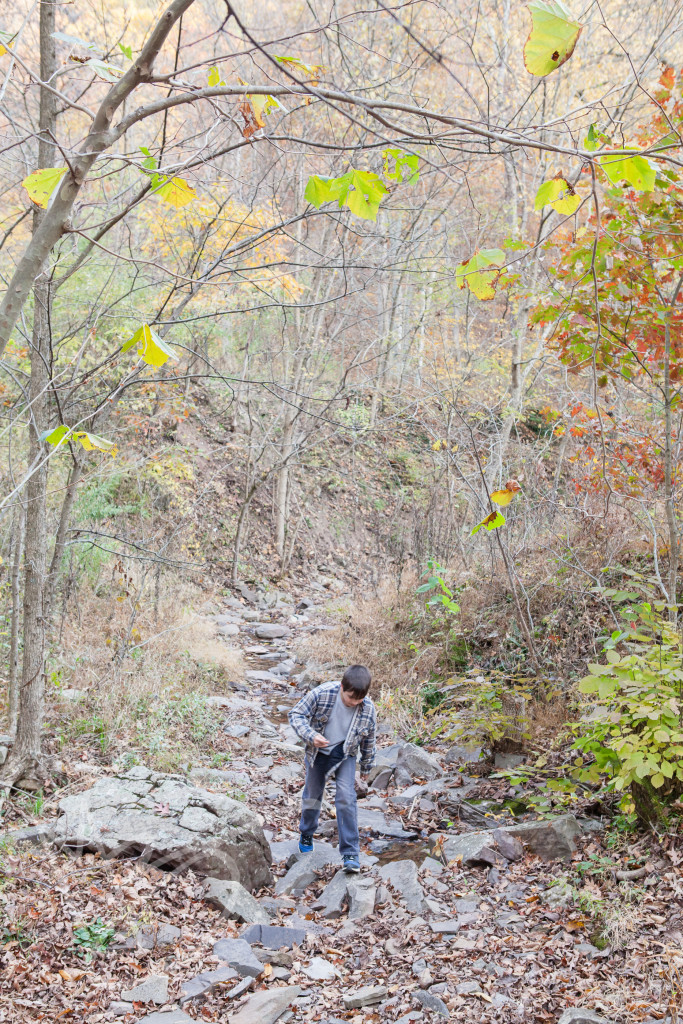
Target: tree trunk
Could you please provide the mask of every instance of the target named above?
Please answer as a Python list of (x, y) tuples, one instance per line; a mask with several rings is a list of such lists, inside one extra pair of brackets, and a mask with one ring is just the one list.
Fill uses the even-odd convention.
[(294, 415), (295, 410), (290, 408), (285, 414), (285, 422), (280, 447), (281, 465), (277, 472), (276, 491), (276, 548), (282, 564), (284, 568), (286, 534), (288, 518), (289, 460), (291, 456), (294, 425)]
[(14, 548), (13, 552), (11, 578), (11, 620), (9, 666), (9, 733), (12, 739), (16, 737), (19, 704), (18, 670), (19, 666), (19, 631), (21, 615), (21, 569), (25, 522), (25, 512), (23, 504), (17, 503), (14, 520), (13, 535)]
[(672, 398), (670, 374), (670, 361), (671, 347), (670, 326), (667, 320), (665, 327), (664, 389), (665, 425), (664, 456), (664, 479), (666, 515), (669, 533), (669, 571), (668, 590), (669, 616), (674, 625), (677, 620), (677, 578), (679, 555), (679, 542), (675, 506), (672, 449)]
[(66, 542), (66, 536), (77, 491), (77, 487), (82, 474), (83, 464), (79, 456), (75, 455), (62, 505), (59, 524), (52, 559), (46, 581), (44, 601), (45, 618), (47, 623), (52, 619), (54, 596)]
[[(43, 715), (45, 670), (45, 630), (44, 599), (47, 535), (46, 525), (47, 463), (41, 435), (48, 425), (48, 391), (51, 375), (50, 301), (51, 297), (50, 268), (44, 256), (35, 268), (33, 327), (30, 357), (30, 377), (29, 465), (37, 467), (29, 478), (26, 488), (25, 574), (23, 610), (23, 652), (21, 685), (19, 694), (16, 739), (10, 756), (2, 771), (2, 779), (11, 785), (37, 765), (40, 756)], [(51, 167), (54, 162), (53, 140), (56, 133), (56, 96), (50, 89), (41, 87), (40, 96), (38, 167)], [(40, 82), (52, 82), (56, 70), (55, 31), (56, 3), (44, 2), (40, 7)], [(45, 214), (36, 209), (33, 222), (33, 238), (38, 237)]]

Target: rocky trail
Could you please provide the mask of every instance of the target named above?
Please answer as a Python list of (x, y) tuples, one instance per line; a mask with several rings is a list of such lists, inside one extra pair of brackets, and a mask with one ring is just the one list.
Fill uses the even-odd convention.
[[(681, 877), (672, 859), (652, 854), (639, 878), (637, 926), (607, 945), (594, 943), (592, 915), (566, 881), (573, 864), (603, 863), (602, 820), (569, 813), (549, 820), (513, 815), (504, 800), (524, 794), (467, 762), (467, 751), (442, 743), (429, 750), (407, 742), (383, 724), (370, 793), (358, 803), (363, 852), (361, 874), (347, 877), (340, 869), (332, 799), (325, 803), (314, 854), (299, 855), (296, 832), (304, 753), (287, 722), (287, 711), (307, 688), (335, 675), (334, 668), (303, 662), (308, 635), (328, 627), (324, 605), (341, 582), (325, 580), (310, 587), (305, 598), (241, 588), (240, 593), (203, 611), (227, 642), (241, 646), (249, 668), (230, 694), (210, 698), (224, 717), (223, 732), (231, 757), (226, 767), (193, 766), (185, 776), (159, 774), (140, 764), (123, 769), (93, 767), (94, 783), (67, 790), (55, 818), (4, 835), (2, 852), (0, 1021), (185, 1023), (195, 1021), (261, 1024), (292, 1022), (417, 1024), (438, 1021), (590, 1023), (677, 1020), (681, 957)], [(618, 885), (608, 870), (583, 879), (593, 900)]]

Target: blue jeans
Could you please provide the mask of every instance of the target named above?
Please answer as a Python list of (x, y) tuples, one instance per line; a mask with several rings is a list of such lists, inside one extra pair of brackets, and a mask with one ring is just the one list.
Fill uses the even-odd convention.
[(312, 765), (307, 763), (304, 789), (302, 796), (302, 811), (299, 829), (301, 833), (315, 833), (318, 824), (326, 781), (337, 765), (335, 777), (336, 789), (335, 805), (340, 854), (344, 856), (353, 855), (359, 858), (360, 850), (357, 817), (357, 804), (355, 786), (356, 758), (348, 756), (330, 765), (328, 756), (318, 753)]

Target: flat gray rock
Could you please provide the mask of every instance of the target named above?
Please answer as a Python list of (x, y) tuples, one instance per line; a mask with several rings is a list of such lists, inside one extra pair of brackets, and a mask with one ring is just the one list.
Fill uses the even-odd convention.
[(437, 995), (429, 991), (416, 990), (412, 993), (413, 999), (432, 1012), (444, 1018), (450, 1018), (450, 1011), (442, 999)]
[(381, 811), (377, 809), (358, 807), (358, 823), (359, 829), (366, 829), (380, 835), (400, 839), (408, 839), (415, 838), (418, 833), (405, 830), (401, 822), (388, 820)]
[(443, 921), (434, 921), (430, 922), (430, 926), (435, 933), (448, 934), (457, 934), (463, 924), (456, 918)]
[(416, 745), (408, 742), (401, 744), (395, 764), (397, 770), (401, 768), (411, 775), (420, 778), (433, 779), (444, 774), (440, 762), (431, 753)]
[(304, 889), (316, 881), (319, 872), (332, 863), (339, 863), (339, 853), (326, 844), (315, 845), (313, 852), (302, 855), (295, 861), (284, 876), (277, 881), (275, 888), (276, 895), (287, 895), (296, 889)]
[(99, 779), (89, 790), (62, 799), (59, 804), (60, 816), (55, 825), (55, 843), (60, 849), (98, 852), (102, 856), (138, 857), (161, 869), (192, 870), (208, 876), (239, 881), (250, 891), (272, 883), (270, 849), (257, 816), (241, 802), (191, 785), (183, 777), (156, 773), (139, 765), (118, 776)]
[(239, 883), (239, 882), (208, 878), (205, 883), (205, 897), (209, 903), (218, 908), (226, 919), (230, 919), (250, 924), (266, 924), (270, 923), (270, 917), (253, 896)]
[(336, 919), (341, 917), (343, 913), (343, 908), (347, 898), (348, 877), (341, 868), (326, 886), (321, 894), (318, 904), (321, 906), (321, 917), (328, 919)]
[(138, 1024), (197, 1024), (192, 1018), (179, 1008), (168, 1012), (155, 1011), (139, 1019)]
[(442, 847), (444, 855), (447, 861), (461, 858), (463, 866), (467, 866), (484, 863), (492, 866), (496, 864), (498, 859), (494, 849), (495, 841), (491, 832), (464, 834), (446, 837)]
[(280, 988), (272, 988), (257, 992), (251, 996), (243, 1008), (236, 1014), (230, 1018), (230, 1024), (273, 1024), (297, 998), (301, 991), (298, 986), (289, 986)]
[(224, 637), (230, 637), (237, 636), (240, 631), (239, 625), (226, 622), (218, 625), (218, 634)]
[(231, 738), (235, 738), (237, 739), (242, 738), (249, 734), (250, 730), (248, 726), (237, 724), (226, 724), (223, 728), (224, 733)]
[(346, 1009), (353, 1009), (362, 1007), (368, 1005), (373, 1005), (382, 1001), (388, 994), (388, 989), (384, 986), (367, 986), (343, 995), (343, 1004)]
[(256, 978), (263, 972), (263, 965), (255, 956), (248, 942), (241, 939), (220, 939), (213, 945), (213, 954), (224, 961), (242, 977)]
[(255, 626), (255, 635), (260, 639), (277, 639), (289, 636), (290, 630), (284, 626), (272, 623), (262, 623)]
[(568, 813), (552, 819), (542, 820), (510, 826), (504, 829), (505, 833), (518, 839), (535, 854), (545, 861), (550, 861), (555, 859), (570, 860), (576, 849), (574, 839), (581, 834), (580, 825), (573, 814)]
[(153, 1002), (158, 1005), (166, 1003), (168, 999), (168, 977), (165, 975), (151, 975), (132, 989), (121, 993), (122, 999), (128, 1002), (140, 1001), (144, 1003), (149, 1002)]
[(410, 912), (419, 915), (425, 911), (424, 892), (418, 880), (418, 865), (412, 860), (397, 860), (389, 863), (380, 868), (379, 873), (383, 881), (387, 883), (397, 891)]
[(272, 950), (277, 950), (284, 947), (290, 949), (295, 945), (300, 945), (305, 942), (307, 935), (307, 930), (303, 928), (290, 927), (267, 924), (256, 924), (246, 929), (241, 936), (241, 940), (247, 943), (258, 943)]
[(371, 915), (374, 911), (377, 888), (372, 879), (366, 876), (352, 875), (347, 877), (347, 890), (349, 901), (349, 912), (348, 917), (349, 921), (359, 921)]
[(312, 980), (317, 981), (324, 981), (331, 980), (337, 977), (339, 973), (333, 964), (321, 957), (316, 956), (312, 958), (308, 964), (302, 968), (304, 974)]
[(208, 994), (220, 984), (230, 981), (239, 977), (235, 970), (226, 964), (212, 971), (205, 971), (185, 981), (181, 988), (179, 1001), (181, 1006), (194, 999), (200, 998)]
[(557, 1024), (614, 1024), (613, 1021), (601, 1016), (594, 1011), (586, 1008), (575, 1008), (565, 1009)]

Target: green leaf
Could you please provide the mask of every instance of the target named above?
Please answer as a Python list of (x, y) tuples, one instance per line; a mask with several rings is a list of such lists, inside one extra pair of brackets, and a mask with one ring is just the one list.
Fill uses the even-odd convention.
[(581, 203), (582, 199), (569, 182), (561, 174), (542, 184), (538, 190), (535, 199), (535, 209), (538, 210), (545, 206), (549, 205), (560, 214), (570, 215), (574, 213)]
[[(414, 154), (409, 154), (397, 148), (383, 149), (384, 165), (384, 177), (406, 184), (414, 185), (419, 180), (419, 157)], [(389, 170), (389, 159), (394, 160), (394, 171)]]
[(305, 192), (305, 199), (319, 209), (324, 203), (336, 200), (340, 208), (345, 204), (355, 214), (365, 219), (375, 221), (381, 200), (388, 193), (388, 189), (377, 175), (372, 172), (351, 170), (345, 174), (336, 178), (315, 175), (309, 178)]
[(618, 688), (618, 684), (615, 680), (608, 678), (604, 678), (600, 680), (598, 687), (598, 694), (601, 699), (612, 695)]
[(84, 50), (101, 55), (102, 51), (100, 47), (79, 37), (60, 32), (54, 32), (52, 35), (55, 40), (65, 43), (73, 50)]
[(470, 536), (475, 535), (483, 526), (489, 531), (500, 528), (501, 526), (505, 525), (506, 521), (500, 510), (496, 510), (488, 515), (472, 529)]
[(600, 680), (592, 676), (583, 678), (578, 686), (579, 691), (585, 694), (591, 694), (597, 692)]
[(303, 197), (318, 209), (326, 202), (337, 200), (341, 209), (346, 198), (351, 182), (351, 171), (344, 175), (336, 178), (316, 175), (310, 177)]
[(621, 661), (621, 657), (617, 652), (613, 650), (609, 650), (606, 655), (606, 659), (610, 664), (614, 665), (618, 665)]
[(124, 70), (110, 63), (97, 58), (91, 58), (83, 62), (83, 66), (89, 67), (93, 69), (99, 78), (111, 83), (115, 83), (124, 75)]
[(67, 166), (56, 168), (47, 168), (34, 171), (24, 179), (21, 183), (28, 193), (30, 199), (40, 208), (46, 209), (49, 199), (68, 170)]
[(52, 430), (45, 431), (41, 436), (41, 440), (58, 447), (70, 439), (78, 441), (84, 449), (91, 451), (96, 450), (104, 452), (115, 457), (118, 451), (118, 447), (115, 443), (94, 434), (84, 431), (73, 431), (67, 426), (63, 424)]
[(119, 43), (119, 47), (124, 56), (129, 60), (133, 60), (133, 54), (132, 47)]
[(51, 430), (44, 431), (40, 436), (40, 442), (46, 442), (53, 445), (58, 446), (70, 432), (69, 428), (63, 424)]
[[(499, 249), (488, 249), (479, 251), (458, 266), (456, 272), (456, 284), (459, 289), (463, 289), (466, 285), (475, 296), (482, 300), (492, 299), (495, 295), (495, 286), (505, 261), (505, 256), (503, 251)], [(495, 269), (485, 269), (491, 267)]]
[(651, 779), (651, 783), (654, 788), (660, 788), (664, 784), (665, 778), (661, 772), (657, 772), (657, 773), (653, 775)]
[(616, 185), (623, 180), (639, 191), (652, 191), (655, 185), (656, 167), (645, 157), (637, 155), (633, 156), (628, 156), (617, 154), (609, 154), (598, 158), (598, 163), (612, 183)]
[(177, 356), (174, 350), (147, 324), (143, 324), (135, 333), (122, 347), (122, 353), (137, 345), (138, 349), (138, 354), (148, 365), (159, 367), (165, 364), (169, 359), (177, 361)]
[(583, 26), (571, 20), (571, 14), (560, 0), (533, 0), (527, 6), (532, 18), (532, 28), (524, 48), (524, 63), (529, 72), (538, 77), (544, 77), (561, 66), (571, 57)]
[[(274, 55), (276, 60), (282, 64), (287, 64), (302, 72), (311, 79), (316, 79), (321, 71), (325, 70), (324, 65), (317, 65), (309, 64), (297, 57), (281, 56)], [(316, 84), (314, 81), (312, 84)]]
[(593, 152), (598, 149), (601, 144), (609, 144), (610, 140), (609, 137), (602, 132), (596, 129), (594, 124), (591, 124), (584, 142), (584, 148), (586, 151)]

